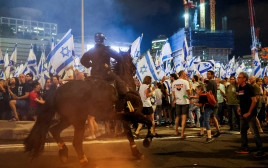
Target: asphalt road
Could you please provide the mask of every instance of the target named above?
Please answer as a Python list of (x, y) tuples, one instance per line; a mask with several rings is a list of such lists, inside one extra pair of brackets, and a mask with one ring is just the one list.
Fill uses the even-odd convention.
[[(89, 159), (89, 163), (85, 168), (164, 168), (187, 167), (221, 168), (224, 167), (268, 167), (268, 157), (260, 159), (256, 159), (253, 157), (255, 150), (255, 144), (253, 139), (253, 135), (249, 135), (249, 145), (251, 150), (251, 154), (237, 154), (234, 152), (240, 145), (240, 137), (239, 132), (230, 132), (223, 129), (223, 134), (210, 144), (205, 143), (205, 138), (200, 138), (196, 136), (198, 132), (197, 128), (186, 129), (187, 138), (184, 140), (180, 140), (178, 136), (173, 135), (174, 129), (172, 128), (161, 127), (156, 130), (163, 137), (159, 138), (154, 138), (150, 148), (144, 148), (142, 145), (142, 139), (136, 140), (138, 148), (145, 156), (145, 160), (136, 160), (131, 154), (129, 144), (125, 138), (114, 138), (101, 137), (96, 140), (86, 141), (84, 143), (84, 149), (86, 154)], [(54, 142), (48, 143), (46, 145), (45, 150), (39, 158), (32, 160), (29, 157), (23, 150), (23, 144), (19, 141), (0, 141), (0, 167), (3, 168), (79, 168), (80, 166), (78, 159), (69, 139), (67, 139), (67, 144), (69, 148), (69, 160), (66, 164), (61, 163), (58, 157), (58, 148)], [(268, 155), (268, 134), (266, 133), (261, 135), (264, 144), (264, 148)]]

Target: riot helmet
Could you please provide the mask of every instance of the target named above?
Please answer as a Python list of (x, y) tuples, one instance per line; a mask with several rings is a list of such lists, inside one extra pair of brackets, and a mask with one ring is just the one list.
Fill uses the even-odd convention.
[(95, 36), (95, 41), (97, 44), (104, 43), (104, 40), (106, 40), (106, 38), (103, 33), (96, 33)]

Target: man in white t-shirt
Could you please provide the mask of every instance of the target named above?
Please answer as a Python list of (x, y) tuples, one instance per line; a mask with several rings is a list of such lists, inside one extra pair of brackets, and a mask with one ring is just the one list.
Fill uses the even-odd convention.
[(175, 99), (174, 99), (172, 103), (175, 104), (176, 110), (175, 130), (175, 135), (178, 135), (178, 128), (180, 117), (182, 121), (181, 124), (182, 128), (181, 133), (181, 139), (185, 139), (184, 132), (186, 124), (186, 121), (187, 115), (189, 111), (189, 101), (188, 97), (190, 96), (191, 92), (190, 86), (188, 81), (184, 79), (186, 79), (186, 72), (184, 71), (180, 71), (179, 74), (179, 79), (173, 82), (172, 88), (173, 88), (172, 92)]
[(69, 81), (74, 80), (74, 75), (73, 66), (71, 65), (70, 67), (65, 70), (65, 75), (64, 73), (63, 79), (60, 79), (60, 83), (64, 84), (68, 82)]

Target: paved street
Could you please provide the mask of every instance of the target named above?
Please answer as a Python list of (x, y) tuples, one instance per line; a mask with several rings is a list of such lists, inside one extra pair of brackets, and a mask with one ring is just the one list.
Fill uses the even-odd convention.
[[(206, 168), (211, 167), (217, 168), (226, 167), (268, 167), (268, 161), (267, 157), (263, 159), (256, 159), (253, 157), (255, 146), (253, 139), (253, 135), (249, 135), (250, 142), (250, 146), (253, 151), (249, 154), (237, 154), (234, 152), (240, 145), (240, 135), (236, 132), (231, 132), (227, 131), (227, 127), (222, 128), (224, 134), (217, 138), (210, 144), (205, 144), (205, 138), (199, 138), (196, 136), (198, 132), (198, 128), (187, 128), (186, 133), (187, 137), (186, 140), (180, 140), (177, 136), (173, 136), (174, 128), (161, 127), (156, 130), (163, 137), (159, 138), (154, 138), (150, 148), (144, 148), (142, 145), (142, 139), (135, 140), (141, 152), (145, 154), (145, 160), (135, 160), (131, 155), (128, 142), (125, 138), (113, 138), (101, 137), (96, 140), (88, 141), (84, 141), (84, 149), (91, 163), (85, 167), (92, 168), (107, 168), (105, 167), (114, 168), (122, 167), (125, 168), (153, 168), (157, 167), (161, 168), (186, 167), (202, 167)], [(30, 167), (51, 168), (75, 168), (80, 167), (80, 165), (73, 148), (70, 139), (66, 138), (69, 149), (69, 162), (63, 165), (58, 158), (58, 149), (55, 143), (46, 143), (45, 152), (38, 158), (32, 161), (30, 159), (23, 151), (23, 146), (21, 141), (0, 141), (0, 168), (26, 168)], [(261, 135), (266, 152), (268, 153), (268, 135), (267, 132)], [(142, 130), (142, 134), (147, 131)]]

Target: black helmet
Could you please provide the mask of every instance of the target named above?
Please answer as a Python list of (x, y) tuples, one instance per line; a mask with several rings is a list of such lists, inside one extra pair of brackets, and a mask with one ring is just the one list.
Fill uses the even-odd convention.
[(105, 42), (103, 41), (107, 39), (106, 38), (103, 33), (96, 33), (95, 36), (95, 41), (96, 43), (101, 42), (99, 43)]

